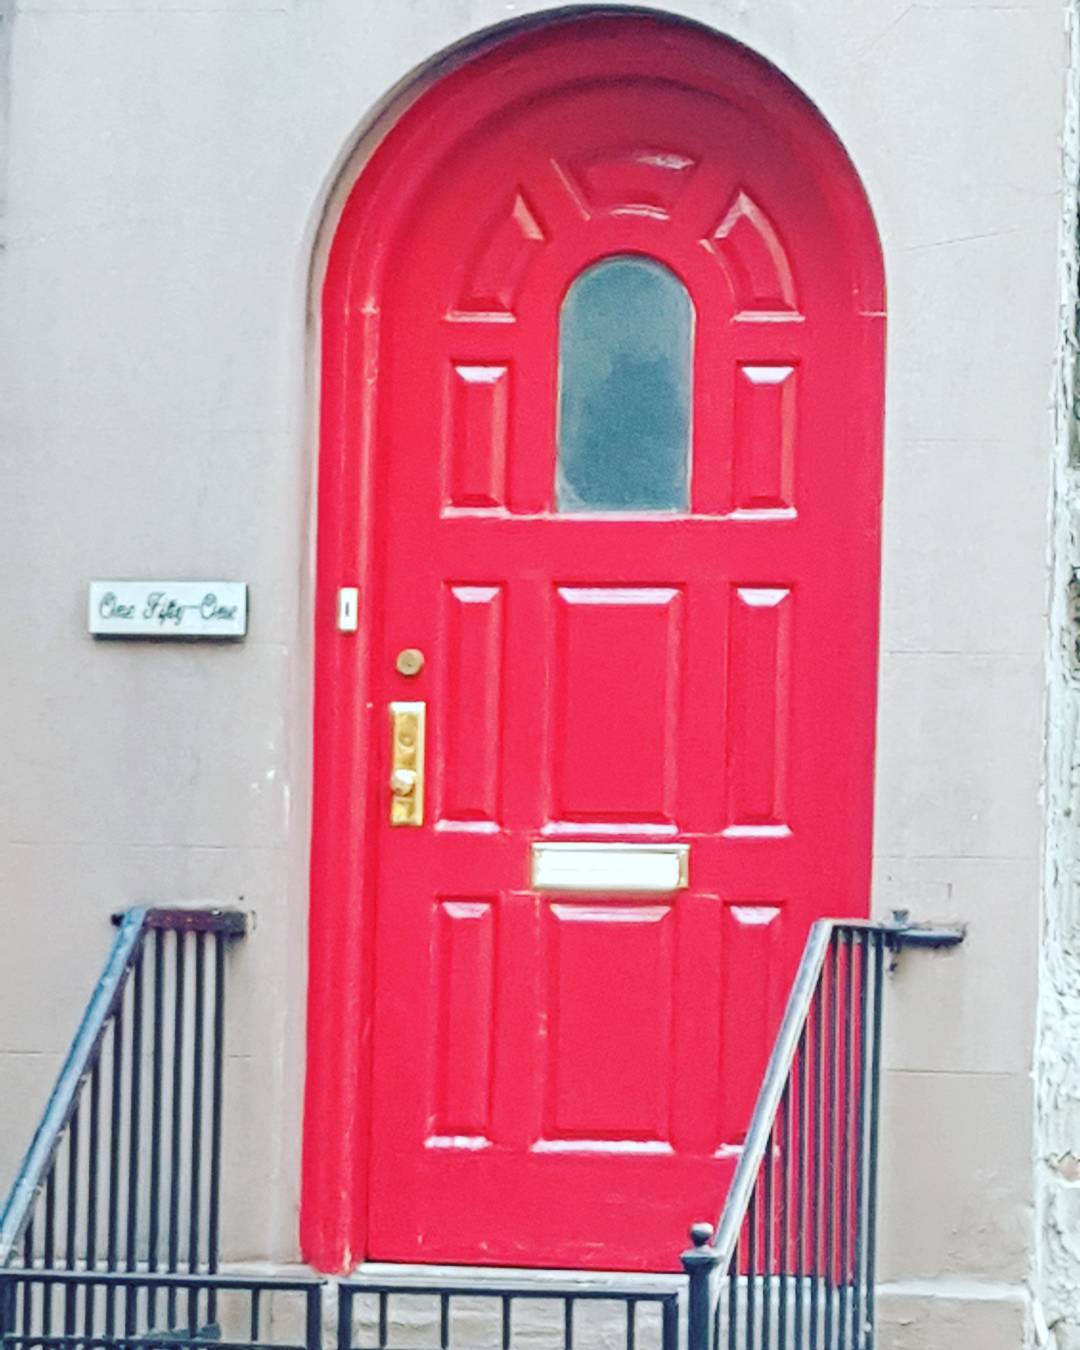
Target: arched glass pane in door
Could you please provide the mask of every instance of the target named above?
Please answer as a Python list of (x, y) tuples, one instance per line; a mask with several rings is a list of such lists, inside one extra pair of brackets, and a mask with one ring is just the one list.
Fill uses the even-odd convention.
[(616, 511), (683, 511), (689, 508), (690, 421), (694, 313), (689, 294), (680, 279), (657, 261), (638, 255), (618, 255), (594, 264), (575, 278), (563, 302), (560, 323), (556, 499), (559, 512)]

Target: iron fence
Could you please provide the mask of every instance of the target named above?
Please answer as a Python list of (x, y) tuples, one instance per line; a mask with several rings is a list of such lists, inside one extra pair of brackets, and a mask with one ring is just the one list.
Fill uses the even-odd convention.
[(147, 1273), (7, 1269), (0, 1271), (0, 1350), (176, 1350), (177, 1345), (199, 1350), (319, 1350), (322, 1290), (320, 1281), (193, 1274), (154, 1275)]
[[(27, 1155), (0, 1213), (0, 1350), (124, 1350), (182, 1344), (196, 1350), (322, 1350), (324, 1281), (219, 1274), (226, 949), (246, 929), (243, 915), (220, 909), (145, 909), (127, 912)], [(823, 920), (812, 928), (718, 1226), (696, 1224), (683, 1262), (687, 1284), (551, 1278), (533, 1283), (491, 1276), (430, 1282), (357, 1278), (337, 1281), (337, 1350), (592, 1350), (871, 1350), (874, 1339), (875, 1227), (883, 985), (886, 954), (903, 946), (952, 946), (961, 933), (913, 928), (902, 915), (891, 925)]]
[(740, 1159), (718, 1224), (695, 1224), (683, 1263), (688, 1276), (688, 1350), (868, 1350), (874, 1344), (878, 1136), (881, 1066), (883, 976), (886, 954), (902, 947), (948, 947), (962, 940), (961, 932), (915, 928), (900, 914), (893, 924), (821, 921), (812, 928), (767, 1069)]
[(217, 1271), (219, 1261), (226, 945), (245, 931), (244, 915), (228, 910), (137, 908), (118, 917), (118, 933), (31, 1144), (0, 1212), (0, 1270), (18, 1260), (22, 1267), (56, 1271)]
[(679, 1291), (605, 1286), (598, 1279), (597, 1287), (501, 1284), (498, 1280), (423, 1284), (353, 1280), (340, 1283), (337, 1350), (459, 1350), (463, 1347), (505, 1350), (524, 1344), (535, 1350), (584, 1350), (588, 1347), (602, 1347), (606, 1350), (678, 1350)]

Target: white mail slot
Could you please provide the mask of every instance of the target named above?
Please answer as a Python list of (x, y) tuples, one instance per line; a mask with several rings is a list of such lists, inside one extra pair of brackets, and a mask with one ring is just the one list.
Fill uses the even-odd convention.
[(533, 843), (531, 858), (531, 885), (534, 890), (545, 891), (633, 894), (646, 893), (669, 893), (685, 888), (688, 883), (689, 846), (685, 844), (658, 845), (602, 843)]

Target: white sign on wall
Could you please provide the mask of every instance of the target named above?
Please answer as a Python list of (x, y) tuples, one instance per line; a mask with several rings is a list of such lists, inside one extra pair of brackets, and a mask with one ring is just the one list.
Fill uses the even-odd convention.
[(107, 636), (229, 638), (244, 637), (247, 627), (247, 583), (222, 581), (150, 581), (112, 580), (90, 582), (88, 598), (88, 626), (91, 634)]

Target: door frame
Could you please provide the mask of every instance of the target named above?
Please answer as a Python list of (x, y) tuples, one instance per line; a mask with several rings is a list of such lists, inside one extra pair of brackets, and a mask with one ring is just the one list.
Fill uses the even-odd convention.
[[(378, 804), (368, 747), (383, 725), (368, 697), (371, 655), (368, 619), (381, 579), (372, 545), (377, 473), (379, 302), (384, 246), (405, 221), (412, 191), (452, 149), (461, 129), (490, 116), (506, 100), (508, 80), (522, 93), (564, 83), (569, 66), (596, 58), (599, 43), (609, 69), (617, 26), (651, 24), (661, 30), (656, 59), (677, 78), (741, 104), (793, 141), (823, 181), (852, 264), (850, 282), (863, 313), (884, 313), (884, 275), (878, 235), (864, 189), (841, 144), (814, 105), (775, 67), (732, 39), (690, 21), (654, 11), (588, 8), (503, 26), (437, 63), (437, 79), (412, 83), (399, 112), (360, 165), (347, 169), (340, 214), (332, 228), (316, 313), (321, 318), (319, 387), (312, 802), (307, 1047), (300, 1223), (301, 1252), (306, 1263), (325, 1273), (345, 1273), (365, 1258), (373, 1028), (374, 917), (368, 825)], [(346, 586), (359, 588), (359, 623), (356, 632), (338, 631), (338, 590)], [(881, 413), (863, 431), (880, 457)]]

